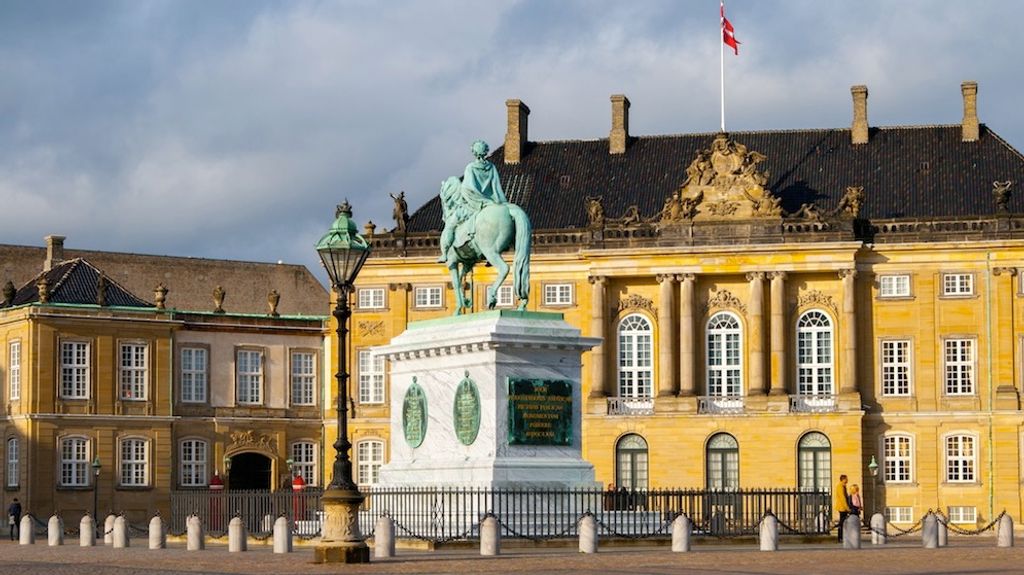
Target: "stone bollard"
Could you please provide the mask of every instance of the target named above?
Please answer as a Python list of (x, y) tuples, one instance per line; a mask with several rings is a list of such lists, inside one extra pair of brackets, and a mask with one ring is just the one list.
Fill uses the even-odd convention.
[(166, 536), (164, 524), (158, 513), (151, 520), (149, 524), (149, 550), (163, 549), (166, 548)]
[(191, 515), (186, 519), (187, 537), (187, 545), (186, 549), (189, 551), (205, 550), (205, 542), (204, 531), (201, 519), (197, 516)]
[(856, 515), (849, 515), (846, 519), (843, 525), (843, 549), (861, 549), (860, 517)]
[(80, 520), (80, 547), (91, 547), (96, 545), (96, 534), (95, 523), (92, 517), (88, 513)]
[(112, 545), (113, 539), (113, 530), (114, 524), (116, 517), (113, 513), (109, 513), (106, 517), (104, 521), (104, 531), (103, 535), (104, 545)]
[(1010, 547), (1014, 546), (1014, 519), (1005, 513), (999, 520), (999, 524), (995, 527), (995, 546), (1000, 547)]
[(759, 531), (760, 551), (778, 551), (778, 540), (779, 536), (778, 529), (778, 519), (772, 514), (768, 512), (762, 520)]
[(929, 549), (933, 549), (938, 547), (938, 520), (934, 513), (929, 511), (922, 521), (922, 547)]
[(875, 513), (872, 517), (870, 522), (872, 533), (872, 545), (885, 545), (887, 537), (886, 532), (886, 522), (884, 516), (880, 513)]
[(291, 553), (293, 549), (293, 538), (288, 519), (282, 515), (275, 522), (273, 528), (273, 553), (278, 554)]
[(672, 552), (690, 552), (691, 540), (692, 525), (688, 517), (683, 514), (679, 514), (674, 520), (672, 526)]
[(589, 554), (596, 553), (598, 548), (598, 538), (596, 518), (592, 514), (587, 513), (580, 519), (579, 526), (579, 552)]
[(24, 515), (21, 520), (19, 527), (19, 545), (31, 545), (35, 543), (35, 533), (33, 521), (31, 515)]
[(948, 527), (947, 522), (941, 519), (937, 519), (937, 547), (944, 547), (948, 546)]
[(241, 518), (236, 516), (230, 520), (228, 528), (228, 540), (229, 552), (242, 552), (247, 550), (247, 537), (245, 525)]
[(480, 526), (480, 554), (483, 556), (496, 556), (500, 554), (500, 527), (497, 519), (495, 516), (488, 514), (483, 519)]
[(50, 517), (47, 526), (48, 546), (59, 546), (63, 545), (63, 534), (64, 528), (62, 519), (55, 514)]
[[(379, 558), (389, 558), (395, 556), (395, 541), (394, 524), (393, 520), (389, 517), (382, 515), (378, 519), (375, 525), (374, 536), (374, 557)], [(484, 543), (486, 523), (486, 517), (481, 527), (481, 554), (484, 555)], [(497, 547), (495, 551), (500, 551)]]
[(112, 536), (112, 547), (116, 549), (121, 549), (129, 547), (130, 542), (129, 539), (127, 523), (123, 515), (119, 515), (114, 522)]

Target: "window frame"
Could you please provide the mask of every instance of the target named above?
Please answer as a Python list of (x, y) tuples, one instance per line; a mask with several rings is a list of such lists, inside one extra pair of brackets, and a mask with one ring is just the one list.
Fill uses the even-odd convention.
[[(640, 433), (627, 433), (618, 438), (615, 444), (615, 482), (616, 488), (624, 488), (628, 490), (645, 490), (649, 488), (650, 480), (650, 449), (649, 442)], [(636, 439), (642, 447), (623, 446), (624, 444)]]
[[(266, 348), (245, 346), (236, 348), (234, 369), (235, 373), (235, 394), (236, 404), (242, 406), (259, 406), (264, 404), (266, 379)], [(249, 354), (258, 354), (259, 360), (259, 371), (242, 371), (241, 366), (241, 357)], [(251, 392), (255, 391), (256, 400), (243, 400), (243, 375), (245, 379), (245, 384), (251, 387), (245, 390)], [(257, 382), (253, 388), (253, 381)]]
[[(180, 345), (178, 354), (179, 366), (179, 401), (184, 404), (204, 405), (209, 403), (210, 367), (210, 357), (211, 353), (209, 345), (189, 342)], [(194, 353), (192, 359), (193, 367), (187, 370), (185, 366), (186, 351), (192, 352), (202, 352), (203, 358), (202, 370), (194, 368), (195, 359)], [(194, 399), (196, 386), (194, 377), (202, 373), (202, 399)], [(191, 389), (193, 389), (193, 399), (185, 399), (186, 375), (192, 375)]]
[[(971, 397), (977, 395), (977, 343), (975, 337), (955, 336), (948, 336), (941, 339), (941, 344), (943, 395), (949, 397)], [(970, 354), (970, 358), (965, 360), (961, 359), (950, 361), (949, 356), (949, 346), (951, 344), (965, 344)], [(957, 355), (962, 354), (963, 345), (959, 350), (956, 350)], [(955, 373), (949, 372), (952, 367)]]
[[(60, 368), (59, 385), (59, 398), (63, 400), (80, 401), (89, 400), (91, 396), (92, 354), (92, 341), (83, 339), (63, 339), (59, 340), (59, 364)], [(69, 346), (81, 346), (83, 350), (84, 363), (65, 363), (66, 356), (65, 349)], [(77, 381), (75, 375), (79, 371), (81, 375), (81, 382)], [(72, 381), (68, 380), (68, 370), (72, 370)], [(73, 351), (73, 354), (77, 360), (78, 352)], [(79, 383), (82, 389), (78, 392)], [(73, 393), (68, 393), (69, 389)]]
[(576, 292), (574, 283), (570, 281), (560, 281), (558, 282), (548, 282), (542, 283), (542, 305), (545, 307), (570, 307), (575, 305), (575, 298)]
[[(356, 482), (360, 487), (378, 485), (380, 469), (386, 462), (386, 446), (384, 440), (377, 438), (361, 438), (356, 443)], [(363, 453), (363, 446), (379, 446), (379, 460), (374, 457), (375, 453), (371, 452), (368, 454)], [(368, 478), (372, 481), (363, 481), (364, 478)]]
[[(739, 316), (731, 311), (723, 310), (712, 313), (705, 323), (705, 342), (704, 357), (705, 361), (706, 393), (708, 397), (737, 397), (743, 395), (746, 387), (746, 383), (744, 375), (744, 326)], [(726, 316), (735, 323), (735, 327), (712, 327), (711, 324), (720, 316)], [(728, 363), (731, 344), (727, 337), (735, 335), (735, 363)], [(712, 363), (712, 354), (715, 347), (721, 348), (721, 363)], [(730, 372), (735, 372), (736, 381), (734, 386), (729, 384)], [(712, 337), (722, 340), (718, 345), (713, 344)]]
[[(797, 481), (798, 489), (802, 491), (829, 491), (831, 487), (832, 460), (831, 441), (825, 433), (818, 431), (809, 431), (800, 436), (797, 443)], [(814, 483), (813, 485), (805, 485), (804, 479), (807, 474), (806, 463), (810, 463), (810, 476)], [(808, 444), (810, 439), (815, 439), (819, 436), (824, 439), (825, 446)], [(804, 454), (809, 454), (809, 462), (805, 461)]]
[[(617, 344), (617, 397), (630, 399), (652, 399), (654, 391), (654, 322), (642, 313), (629, 313), (620, 319), (616, 328)], [(647, 329), (627, 328), (627, 323), (638, 321)], [(646, 346), (646, 357), (644, 357), (642, 346)], [(624, 365), (624, 361), (628, 361), (632, 365)]]
[(913, 506), (887, 506), (884, 513), (887, 520), (893, 523), (914, 523)]
[(18, 437), (8, 437), (5, 446), (5, 487), (12, 489), (16, 489), (20, 487), (20, 453), (21, 449), (20, 445), (20, 441)]
[[(422, 285), (413, 287), (413, 308), (417, 310), (436, 310), (445, 308), (445, 300), (444, 285)], [(421, 303), (420, 293), (425, 294), (434, 294), (423, 297), (425, 301)], [(436, 302), (434, 302), (434, 295), (436, 295)]]
[[(515, 304), (515, 300), (513, 288), (512, 284), (503, 284), (498, 287), (495, 308), (512, 308)], [(486, 293), (486, 287), (485, 289), (485, 295)]]
[[(823, 310), (815, 308), (807, 310), (798, 316), (796, 324), (796, 353), (795, 357), (796, 363), (797, 394), (803, 396), (828, 396), (835, 395), (835, 321)], [(824, 318), (827, 325), (823, 327), (818, 325), (802, 326), (801, 323), (814, 313)], [(803, 335), (808, 335), (810, 339), (810, 353), (812, 360), (808, 362), (802, 361), (802, 356), (804, 342)], [(819, 360), (823, 346), (821, 340), (823, 335), (827, 335), (827, 341), (823, 343), (828, 356), (827, 363)], [(803, 379), (806, 374), (812, 379), (806, 387)], [(826, 372), (828, 381), (824, 383), (820, 381), (822, 377)], [(827, 387), (827, 393), (821, 390)]]
[(20, 339), (16, 339), (9, 342), (8, 347), (8, 397), (9, 401), (20, 401), (21, 383), (21, 365), (22, 347)]
[[(209, 486), (209, 478), (208, 471), (210, 448), (210, 442), (206, 439), (194, 437), (186, 437), (178, 441), (178, 485), (184, 488), (204, 488)], [(202, 460), (194, 457), (197, 444), (202, 446), (203, 455)], [(186, 459), (186, 444), (191, 446), (193, 457)], [(198, 478), (198, 482), (190, 482), (185, 479)], [(186, 467), (190, 472), (186, 474)]]
[[(119, 487), (128, 488), (145, 488), (150, 486), (150, 440), (144, 437), (134, 436), (129, 436), (118, 439), (118, 467)], [(138, 460), (138, 453), (132, 453), (130, 457), (126, 457), (125, 449), (128, 445), (141, 446), (143, 456)]]
[[(380, 286), (371, 286), (367, 287), (359, 287), (356, 291), (356, 310), (363, 311), (373, 311), (388, 310), (388, 305), (387, 288)], [(377, 304), (375, 295), (379, 295), (379, 306)], [(367, 301), (363, 301), (365, 296)]]
[[(942, 446), (944, 467), (944, 478), (946, 483), (957, 484), (973, 484), (978, 483), (978, 451), (979, 441), (975, 434), (964, 432), (952, 432), (943, 436)], [(956, 454), (950, 453), (951, 441), (958, 442)], [(963, 448), (966, 444), (970, 448), (965, 456)]]
[[(358, 349), (356, 354), (357, 380), (357, 399), (360, 404), (367, 405), (383, 405), (386, 401), (386, 366), (384, 356), (373, 357), (372, 350), (368, 348)], [(367, 369), (364, 363), (364, 358), (371, 364), (374, 369)], [(380, 365), (380, 370), (375, 369), (378, 361)]]
[(291, 443), (289, 447), (289, 454), (292, 461), (292, 468), (291, 472), (292, 478), (297, 475), (302, 477), (307, 487), (318, 485), (318, 463), (319, 447), (316, 441), (308, 440), (298, 440)]
[(955, 298), (972, 297), (976, 295), (974, 274), (970, 272), (943, 272), (940, 276), (940, 293), (942, 298)]
[[(705, 445), (705, 484), (708, 490), (726, 491), (740, 489), (739, 478), (740, 466), (738, 441), (732, 433), (722, 432), (716, 432), (709, 436)], [(722, 485), (712, 485), (715, 480), (713, 473), (715, 463), (720, 465), (719, 476)], [(728, 447), (718, 447), (713, 445), (719, 438), (731, 440), (732, 445)], [(730, 454), (736, 457), (730, 458)], [(713, 459), (719, 460), (714, 463)]]
[[(318, 405), (319, 373), (319, 355), (317, 350), (308, 348), (292, 348), (288, 350), (289, 366), (289, 397), (290, 405), (298, 407), (314, 407)], [(308, 356), (309, 360), (308, 365), (309, 369), (308, 373), (296, 373), (296, 368), (301, 366), (302, 362), (296, 362), (296, 356)], [(297, 387), (297, 381), (302, 381), (303, 386), (308, 386), (308, 393), (302, 393), (308, 396), (308, 400), (296, 401)]]
[[(141, 340), (124, 340), (118, 342), (118, 378), (119, 400), (124, 401), (148, 401), (150, 369), (150, 347), (149, 342)], [(134, 364), (125, 366), (125, 348), (131, 348), (136, 351), (142, 349), (142, 367)], [(134, 351), (130, 357), (134, 361), (138, 359)], [(132, 395), (138, 392), (138, 396)]]
[[(886, 484), (912, 484), (915, 480), (914, 468), (915, 464), (915, 439), (913, 435), (901, 432), (894, 432), (883, 435), (882, 440), (882, 482)], [(899, 446), (904, 440), (907, 447), (907, 452), (905, 456), (900, 454)], [(895, 455), (890, 456), (889, 449), (890, 439), (896, 446)], [(906, 478), (902, 478), (901, 471), (905, 472)]]
[[(912, 338), (890, 337), (879, 339), (879, 395), (885, 398), (905, 398), (914, 396), (914, 379), (913, 374), (914, 358), (913, 353), (914, 347)], [(886, 344), (894, 346), (899, 343), (905, 345), (905, 361), (886, 362)], [(892, 386), (897, 392), (899, 382), (897, 376), (905, 365), (906, 393), (898, 393), (894, 391), (887, 391), (887, 385), (889, 381), (894, 382)], [(893, 377), (887, 377), (887, 368), (892, 368)]]
[(964, 524), (977, 524), (977, 506), (951, 506), (953, 505), (947, 507), (947, 515), (949, 523)]
[[(878, 275), (878, 299), (904, 299), (913, 297), (913, 292), (912, 275), (908, 273), (888, 273)], [(899, 290), (899, 281), (901, 278), (905, 279), (905, 293)], [(886, 293), (887, 289), (887, 283), (891, 285), (888, 286), (890, 293)]]
[[(58, 438), (58, 487), (76, 489), (87, 488), (92, 486), (90, 470), (91, 456), (93, 448), (92, 439), (86, 436), (78, 435), (69, 435)], [(69, 458), (66, 448), (70, 444), (73, 450), (80, 453), (73, 453)]]

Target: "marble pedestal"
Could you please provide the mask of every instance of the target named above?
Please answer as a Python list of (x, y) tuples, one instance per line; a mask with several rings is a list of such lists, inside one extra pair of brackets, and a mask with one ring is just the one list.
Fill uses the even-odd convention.
[(413, 323), (389, 344), (373, 351), (390, 361), (391, 446), (389, 463), (381, 468), (379, 484), (384, 487), (469, 487), (505, 489), (595, 487), (593, 466), (581, 458), (581, 354), (601, 342), (598, 338), (581, 337), (579, 330), (565, 322), (561, 314), (509, 311), (490, 311), (462, 316)]

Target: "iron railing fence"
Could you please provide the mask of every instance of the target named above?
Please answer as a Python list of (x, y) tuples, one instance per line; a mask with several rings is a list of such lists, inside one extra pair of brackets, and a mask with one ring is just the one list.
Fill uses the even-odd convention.
[[(537, 540), (577, 536), (579, 519), (588, 513), (594, 515), (600, 530), (606, 536), (638, 538), (671, 536), (671, 522), (682, 513), (692, 521), (694, 535), (725, 537), (756, 534), (760, 521), (769, 511), (779, 518), (781, 533), (806, 534), (826, 534), (831, 528), (831, 496), (829, 492), (782, 489), (703, 490), (695, 489), (619, 490), (565, 489), (410, 488), (371, 487), (361, 489), (366, 499), (360, 511), (360, 529), (364, 535), (372, 535), (378, 517), (386, 514), (395, 522), (396, 536), (438, 542), (479, 538), (479, 523), (485, 514), (494, 514), (502, 527), (502, 536)], [(237, 491), (224, 492), (172, 491), (169, 533), (184, 534), (187, 515), (199, 515), (208, 533), (214, 537), (226, 532), (228, 521), (235, 516), (242, 517), (251, 536), (270, 535), (276, 517), (287, 516), (297, 537), (319, 536), (322, 517), (321, 489), (308, 489), (301, 492)]]

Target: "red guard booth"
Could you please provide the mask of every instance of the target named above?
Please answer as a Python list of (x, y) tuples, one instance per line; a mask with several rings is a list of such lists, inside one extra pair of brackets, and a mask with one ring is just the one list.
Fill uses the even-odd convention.
[(211, 494), (209, 508), (209, 529), (212, 531), (221, 531), (225, 528), (222, 524), (222, 515), (224, 507), (223, 502), (225, 485), (219, 474), (215, 473), (211, 479), (209, 486), (209, 490)]

